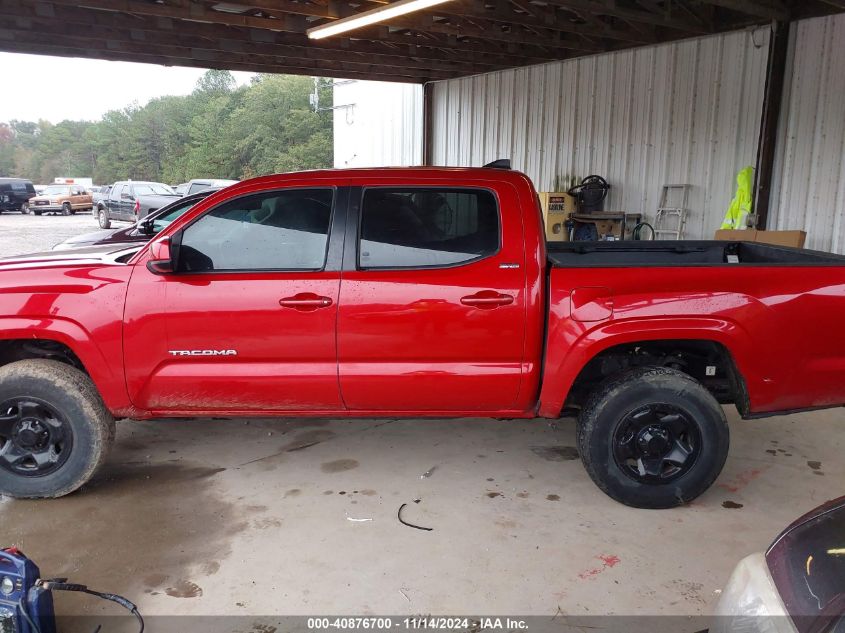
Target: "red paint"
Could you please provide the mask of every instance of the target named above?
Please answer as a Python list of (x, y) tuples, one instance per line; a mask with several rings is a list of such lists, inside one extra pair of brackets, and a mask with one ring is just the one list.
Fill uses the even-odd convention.
[[(525, 175), (505, 170), (415, 168), (321, 171), (269, 176), (246, 181), (209, 196), (161, 234), (166, 238), (209, 209), (236, 195), (292, 186), (478, 186), (494, 191), (502, 210), (502, 247), (496, 255), (462, 266), (425, 270), (157, 275), (148, 271), (149, 245), (125, 265), (54, 258), (0, 262), (0, 339), (51, 339), (68, 345), (81, 360), (115, 416), (279, 415), (284, 416), (441, 416), (558, 417), (575, 377), (593, 356), (612, 346), (646, 340), (699, 339), (719, 342), (729, 350), (746, 383), (751, 414), (845, 404), (845, 335), (838, 322), (845, 300), (845, 267), (655, 267), (547, 269), (543, 227), (533, 186)], [(237, 349), (237, 357), (173, 357), (169, 349)], [(466, 298), (511, 298), (491, 307), (488, 301), (466, 303)]]
[(592, 579), (607, 569), (612, 568), (621, 562), (621, 559), (616, 555), (600, 555), (595, 557), (602, 562), (602, 566), (588, 569), (579, 573), (578, 577), (583, 580), (587, 580)]
[(731, 492), (737, 492), (743, 488), (744, 488), (765, 471), (767, 467), (757, 469), (753, 469), (741, 472), (738, 474), (728, 482), (716, 484), (720, 487)]

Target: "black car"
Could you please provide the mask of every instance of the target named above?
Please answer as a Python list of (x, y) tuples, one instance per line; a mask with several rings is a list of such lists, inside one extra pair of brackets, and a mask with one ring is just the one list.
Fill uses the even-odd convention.
[(209, 189), (178, 199), (174, 202), (151, 213), (128, 228), (113, 230), (103, 230), (72, 237), (54, 246), (54, 250), (76, 249), (82, 247), (140, 242), (147, 242), (164, 228), (191, 208), (198, 202), (220, 189)]
[(14, 211), (26, 214), (29, 213), (29, 200), (37, 195), (33, 183), (28, 180), (16, 178), (0, 178), (0, 212), (7, 211)]

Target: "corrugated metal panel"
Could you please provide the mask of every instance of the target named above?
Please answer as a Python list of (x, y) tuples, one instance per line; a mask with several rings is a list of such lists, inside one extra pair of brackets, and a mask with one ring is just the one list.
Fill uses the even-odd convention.
[(841, 253), (845, 252), (845, 146), (845, 74), (841, 65), (845, 59), (845, 14), (831, 17), (801, 21), (793, 26), (790, 57), (792, 71), (788, 74), (780, 130), (780, 149), (776, 166), (770, 226), (780, 229), (805, 229), (808, 233), (807, 247)]
[(480, 165), (498, 158), (511, 158), (515, 168), (527, 172), (540, 190), (554, 190), (556, 183), (599, 173), (613, 185), (606, 209), (640, 212), (653, 217), (663, 184), (692, 184), (686, 237), (691, 238), (713, 237), (734, 194), (736, 172), (755, 161), (768, 51), (768, 30), (727, 34), (436, 83), (434, 94), (434, 160), (439, 165)]
[(418, 165), (422, 162), (422, 90), (421, 85), (363, 81), (344, 81), (334, 83), (334, 166), (341, 167), (407, 166)]

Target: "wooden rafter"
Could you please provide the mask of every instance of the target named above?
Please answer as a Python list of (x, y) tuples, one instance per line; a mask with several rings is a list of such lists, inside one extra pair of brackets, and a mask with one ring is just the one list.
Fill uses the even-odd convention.
[(306, 29), (386, 4), (390, 0), (0, 0), (0, 50), (138, 61), (174, 65), (418, 82), (449, 78), (714, 33), (779, 20), (845, 11), (845, 0), (455, 0), (381, 24), (320, 41), (308, 40)]

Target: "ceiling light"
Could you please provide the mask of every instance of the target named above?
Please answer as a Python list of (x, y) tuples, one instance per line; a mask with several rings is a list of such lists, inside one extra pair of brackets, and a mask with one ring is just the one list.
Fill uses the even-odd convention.
[(308, 37), (312, 39), (320, 39), (385, 21), (396, 17), (442, 4), (451, 0), (399, 0), (388, 5), (341, 19), (334, 22), (315, 27), (307, 30)]

